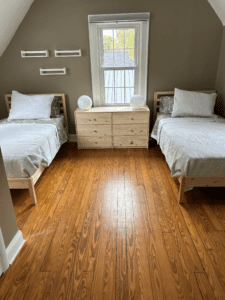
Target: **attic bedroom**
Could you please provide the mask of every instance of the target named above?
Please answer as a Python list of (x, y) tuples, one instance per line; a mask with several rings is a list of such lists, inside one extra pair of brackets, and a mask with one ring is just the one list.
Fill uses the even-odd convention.
[(91, 299), (196, 300), (225, 300), (225, 295), (225, 65), (225, 4), (223, 0), (168, 1), (160, 0), (109, 0), (22, 0), (1, 0), (0, 5), (0, 232), (0, 300), (60, 299), (69, 300)]

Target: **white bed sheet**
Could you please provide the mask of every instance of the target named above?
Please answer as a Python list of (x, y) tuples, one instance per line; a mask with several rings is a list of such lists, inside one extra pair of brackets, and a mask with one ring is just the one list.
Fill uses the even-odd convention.
[(163, 153), (170, 168), (172, 176), (176, 177), (181, 175), (186, 176), (191, 176), (195, 177), (200, 176), (204, 177), (207, 176), (225, 176), (225, 119), (221, 118), (189, 118), (166, 118), (160, 120), (157, 133), (157, 141)]
[[(49, 166), (59, 149), (62, 143), (66, 141), (66, 133), (64, 138), (60, 140), (57, 127), (59, 127), (59, 119), (58, 121), (46, 122), (46, 124), (40, 123), (36, 123), (31, 121), (27, 123), (1, 122), (0, 127), (0, 145), (2, 152), (6, 173), (8, 178), (29, 178), (41, 165), (45, 167)], [(62, 132), (60, 132), (61, 136)]]

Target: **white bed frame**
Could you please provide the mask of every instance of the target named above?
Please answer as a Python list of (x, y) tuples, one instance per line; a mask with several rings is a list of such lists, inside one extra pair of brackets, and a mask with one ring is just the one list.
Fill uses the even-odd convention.
[[(177, 177), (180, 184), (179, 190), (178, 201), (181, 205), (181, 203), (185, 203), (185, 199), (184, 192), (186, 187), (194, 187), (217, 186), (217, 187), (221, 186), (225, 186), (225, 177), (192, 177), (186, 176), (188, 177), (182, 176), (178, 176), (180, 177)], [(172, 96), (174, 95), (174, 91), (170, 91), (168, 92), (155, 92), (154, 95), (154, 109), (153, 122), (155, 122), (157, 114), (159, 110), (159, 103), (160, 99), (158, 99), (162, 96)], [(210, 91), (198, 91), (196, 92), (209, 93), (214, 93), (217, 91), (213, 90), (208, 90)]]
[[(34, 187), (36, 183), (45, 169), (43, 166), (40, 166), (34, 173), (31, 177), (27, 178), (8, 178), (8, 184), (10, 189), (29, 189), (30, 196), (31, 198), (31, 203), (36, 205), (37, 201), (36, 197), (35, 188)], [(67, 112), (66, 107), (65, 94), (55, 94), (53, 95), (60, 98), (60, 114), (64, 115), (65, 121), (65, 128), (68, 134), (68, 127)], [(5, 97), (6, 104), (8, 112), (8, 114), (11, 107), (11, 94), (6, 94)]]

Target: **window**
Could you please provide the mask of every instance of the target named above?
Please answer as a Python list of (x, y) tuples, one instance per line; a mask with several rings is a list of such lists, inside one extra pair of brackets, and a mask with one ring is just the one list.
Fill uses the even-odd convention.
[(92, 82), (94, 106), (109, 106), (129, 105), (131, 97), (135, 94), (140, 94), (146, 98), (147, 90), (147, 69), (148, 47), (148, 43), (149, 13), (140, 13), (136, 14), (96, 15), (89, 16), (89, 31), (91, 58)]

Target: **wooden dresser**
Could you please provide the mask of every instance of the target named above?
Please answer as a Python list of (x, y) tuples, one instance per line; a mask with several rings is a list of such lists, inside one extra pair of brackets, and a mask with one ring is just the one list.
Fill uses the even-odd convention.
[(150, 112), (147, 106), (137, 110), (133, 109), (129, 106), (124, 107), (95, 107), (85, 111), (78, 108), (75, 112), (75, 120), (78, 148), (78, 149), (99, 148), (148, 148), (149, 130), (149, 126)]

